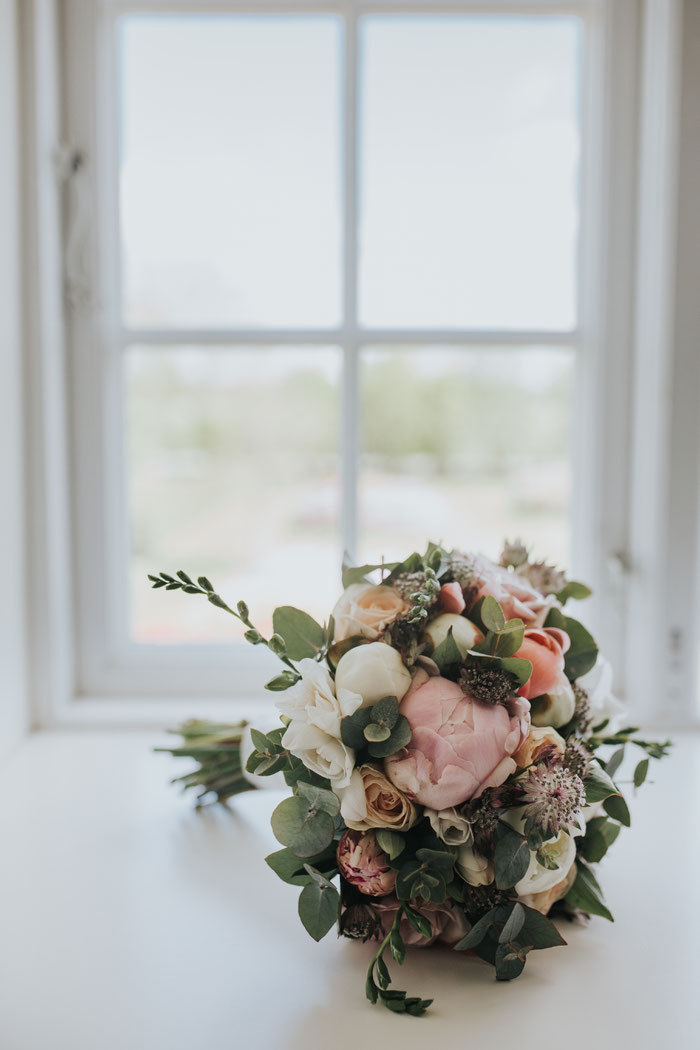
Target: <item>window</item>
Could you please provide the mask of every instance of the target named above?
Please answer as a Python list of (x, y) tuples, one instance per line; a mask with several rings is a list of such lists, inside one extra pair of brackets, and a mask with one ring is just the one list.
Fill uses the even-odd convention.
[(195, 692), (207, 667), (207, 691), (227, 694), (259, 684), (264, 670), (223, 614), (202, 602), (149, 591), (144, 575), (153, 569), (203, 571), (232, 599), (245, 598), (264, 627), (276, 603), (298, 604), (323, 617), (337, 596), (342, 551), (360, 558), (392, 557), (431, 538), (495, 552), (503, 535), (533, 538), (538, 552), (570, 565), (574, 550), (598, 553), (593, 510), (579, 498), (596, 469), (594, 413), (575, 415), (575, 405), (597, 397), (602, 349), (595, 284), (603, 249), (588, 232), (602, 223), (594, 185), (600, 180), (602, 125), (589, 98), (601, 35), (586, 5), (514, 4), (512, 13), (456, 2), (438, 13), (420, 5), (335, 3), (309, 11), (222, 2), (206, 12), (186, 5), (106, 3), (88, 33), (85, 7), (69, 2), (67, 107), (71, 135), (89, 159), (70, 187), (69, 233), (94, 263), (88, 297), (73, 307), (70, 330), (74, 406), (80, 690), (87, 695)]

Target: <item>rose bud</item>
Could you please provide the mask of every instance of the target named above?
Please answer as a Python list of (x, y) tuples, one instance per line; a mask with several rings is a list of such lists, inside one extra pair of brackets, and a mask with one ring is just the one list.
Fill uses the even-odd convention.
[(482, 703), (465, 696), (457, 684), (441, 677), (430, 677), (422, 668), (416, 672), (411, 688), (399, 706), (412, 728), (412, 738), (408, 746), (385, 760), (385, 771), (392, 782), (411, 799), (439, 811), (477, 797), (487, 788), (502, 784), (517, 768), (512, 756), (526, 738), (529, 728), (529, 704), (520, 697), (514, 698), (507, 705)]
[(442, 585), (440, 589), (440, 603), (444, 612), (458, 615), (462, 613), (465, 607), (465, 601), (461, 585), (458, 582), (455, 581)]
[(571, 686), (566, 676), (562, 673), (552, 689), (543, 695), (537, 697), (531, 701), (531, 721), (537, 726), (550, 726), (556, 728), (566, 725), (573, 716), (575, 708), (575, 697)]
[(347, 829), (340, 838), (337, 849), (337, 860), (340, 873), (344, 879), (366, 895), (380, 897), (392, 892), (396, 882), (396, 871), (389, 866), (387, 856), (379, 846), (374, 831), (360, 832)]
[(570, 640), (566, 632), (557, 628), (525, 629), (522, 645), (515, 656), (531, 661), (532, 673), (525, 685), (518, 691), (527, 699), (543, 695), (555, 687), (564, 671), (564, 655), (570, 645)]
[(362, 707), (369, 707), (388, 695), (401, 700), (411, 684), (411, 676), (397, 650), (382, 642), (373, 642), (353, 648), (341, 657), (336, 670), (335, 681), (336, 691), (344, 689), (362, 697)]
[[(519, 769), (524, 769), (537, 761), (545, 758), (548, 752), (563, 756), (566, 748), (565, 740), (550, 726), (538, 727), (532, 726), (526, 739), (521, 746), (513, 755)], [(531, 710), (531, 720), (534, 716), (534, 711)]]
[(425, 629), (423, 637), (431, 645), (431, 651), (437, 648), (446, 638), (451, 628), (453, 638), (462, 657), (476, 644), (484, 638), (481, 632), (473, 623), (463, 616), (452, 613), (442, 613), (428, 623)]

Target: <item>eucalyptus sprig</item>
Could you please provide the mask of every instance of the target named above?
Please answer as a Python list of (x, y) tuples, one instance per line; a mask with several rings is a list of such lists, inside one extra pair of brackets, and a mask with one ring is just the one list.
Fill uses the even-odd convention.
[(243, 601), (239, 601), (234, 611), (215, 590), (208, 578), (202, 575), (197, 578), (197, 584), (184, 570), (178, 570), (175, 577), (162, 572), (157, 575), (148, 574), (148, 579), (152, 582), (153, 589), (180, 590), (188, 594), (204, 595), (210, 603), (238, 619), (247, 629), (244, 634), (245, 640), (254, 645), (264, 645), (286, 665), (293, 674), (284, 674), (271, 682), (276, 683), (284, 677), (284, 684), (268, 684), (271, 689), (286, 688), (293, 684), (301, 677), (295, 665), (287, 654), (287, 643), (279, 633), (275, 633), (268, 639), (251, 623), (248, 605)]
[(413, 624), (428, 619), (429, 609), (440, 590), (440, 583), (434, 569), (428, 566), (424, 571), (425, 578), (420, 589), (408, 595), (414, 604), (409, 611), (408, 623)]
[(391, 926), (370, 963), (367, 971), (365, 987), (367, 999), (374, 1005), (379, 1001), (391, 1011), (397, 1013), (405, 1013), (411, 1016), (422, 1016), (434, 1000), (408, 996), (405, 991), (389, 988), (391, 977), (383, 956), (388, 946), (394, 959), (400, 966), (404, 962), (406, 951), (400, 932), (401, 919), (405, 915), (413, 927), (425, 937), (432, 936), (432, 929), (428, 920), (405, 904), (400, 904)]

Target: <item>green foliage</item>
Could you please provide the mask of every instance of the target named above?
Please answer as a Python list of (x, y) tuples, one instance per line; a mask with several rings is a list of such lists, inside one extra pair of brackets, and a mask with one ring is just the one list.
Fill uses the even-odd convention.
[(495, 966), (497, 980), (512, 980), (521, 974), (527, 955), (531, 950), (540, 950), (566, 944), (551, 921), (534, 909), (527, 907), (518, 900), (494, 907), (476, 922), (466, 936), (455, 946), (456, 950), (472, 950)]
[(390, 860), (393, 860), (403, 852), (405, 845), (405, 837), (398, 832), (383, 828), (375, 830), (376, 839), (380, 847), (387, 855)]
[(635, 769), (633, 776), (633, 780), (635, 788), (640, 787), (646, 779), (649, 767), (649, 758), (641, 759)]
[(353, 584), (364, 582), (370, 582), (367, 580), (368, 574), (376, 570), (386, 571), (390, 572), (398, 567), (402, 563), (396, 562), (383, 562), (358, 566), (353, 566), (344, 560), (342, 571), (342, 585), (344, 589)]
[(172, 783), (182, 785), (184, 790), (197, 790), (197, 804), (202, 805), (209, 795), (213, 801), (224, 802), (235, 795), (254, 789), (243, 773), (240, 751), (240, 744), (246, 723), (216, 723), (204, 720), (188, 720), (170, 732), (182, 736), (182, 743), (177, 747), (155, 749), (177, 757), (190, 758), (198, 764), (194, 770), (173, 779)]
[(385, 697), (371, 707), (359, 709), (351, 715), (345, 717), (341, 723), (341, 739), (347, 746), (359, 752), (366, 752), (371, 758), (383, 758), (392, 755), (409, 743), (412, 735), (409, 723), (405, 717), (399, 713), (399, 705), (396, 697)]
[(306, 863), (303, 867), (311, 880), (302, 889), (299, 899), (298, 912), (303, 925), (312, 938), (316, 941), (320, 941), (337, 922), (340, 905), (340, 896), (337, 890), (330, 881), (317, 870)]
[(576, 878), (572, 887), (566, 897), (566, 902), (572, 907), (588, 914), (601, 916), (613, 922), (613, 917), (604, 900), (601, 889), (589, 867), (577, 859), (576, 866)]
[(334, 832), (334, 819), (326, 810), (318, 808), (307, 798), (295, 795), (282, 801), (273, 812), (271, 819), (272, 830), (279, 842), (289, 848), (298, 858), (311, 858), (323, 852), (333, 840)]
[(603, 801), (603, 807), (608, 815), (628, 828), (631, 823), (631, 817), (625, 798), (620, 794), (610, 796)]
[(449, 852), (422, 847), (417, 849), (414, 859), (409, 860), (400, 867), (397, 874), (396, 893), (400, 900), (407, 901), (420, 898), (438, 904), (442, 903), (447, 898), (447, 884), (452, 878), (455, 856)]
[(496, 599), (491, 596), (486, 596), (480, 606), (480, 617), (483, 624), (487, 631), (497, 634), (502, 631), (506, 624), (505, 616), (501, 608)]
[(366, 974), (365, 989), (367, 999), (373, 1004), (380, 1002), (391, 1011), (397, 1013), (404, 1013), (410, 1016), (422, 1016), (433, 1001), (417, 997), (408, 997), (405, 991), (389, 989), (391, 981), (389, 970), (383, 958), (388, 946), (394, 959), (400, 966), (405, 958), (405, 946), (400, 933), (401, 919), (405, 911), (412, 925), (419, 914), (403, 905), (398, 909), (390, 929), (382, 941), (376, 954), (371, 961)]
[(510, 889), (526, 874), (530, 861), (530, 851), (528, 843), (524, 836), (502, 823), (498, 827), (496, 834), (496, 845), (494, 855), (495, 880), (498, 889)]
[(561, 613), (558, 608), (552, 608), (549, 613), (545, 622), (545, 627), (557, 627), (564, 630), (569, 636), (571, 644), (565, 656), (565, 672), (571, 683), (592, 669), (598, 659), (598, 646), (589, 631), (578, 621)]
[(586, 794), (586, 802), (590, 804), (602, 801), (613, 795), (620, 794), (616, 786), (607, 771), (605, 771), (597, 760), (593, 760), (590, 764), (584, 782)]
[(560, 591), (556, 593), (556, 598), (560, 601), (562, 605), (566, 604), (568, 599), (581, 600), (588, 598), (592, 594), (592, 590), (587, 586), (579, 582), (573, 581), (568, 581)]
[(431, 653), (431, 657), (443, 672), (460, 664), (463, 659), (462, 653), (459, 648), (453, 636), (453, 628), (450, 627), (445, 638)]
[(309, 615), (303, 611), (291, 606), (283, 606), (275, 609), (273, 613), (273, 628), (275, 633), (284, 639), (287, 653), (292, 660), (296, 661), (309, 657), (314, 657), (323, 650), (326, 638), (324, 628)]
[[(311, 876), (306, 872), (305, 862), (286, 847), (267, 856), (265, 860), (268, 865), (282, 881), (292, 885), (304, 886), (311, 880)], [(337, 872), (335, 848), (333, 844), (327, 850), (320, 854), (311, 858), (316, 869), (329, 879)]]
[(620, 832), (620, 824), (612, 821), (605, 816), (599, 816), (588, 821), (584, 838), (578, 842), (578, 851), (588, 863), (598, 863), (605, 855), (609, 847), (614, 843)]

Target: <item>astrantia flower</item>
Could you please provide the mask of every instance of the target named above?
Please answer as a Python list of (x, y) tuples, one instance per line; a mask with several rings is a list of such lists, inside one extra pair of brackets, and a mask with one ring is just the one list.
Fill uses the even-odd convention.
[(530, 769), (521, 781), (521, 796), (522, 814), (525, 819), (543, 832), (556, 835), (563, 829), (574, 823), (585, 803), (585, 791), (581, 777), (564, 766), (551, 766), (545, 763), (539, 763), (534, 768)]
[(528, 562), (529, 556), (528, 549), (519, 538), (512, 542), (505, 541), (500, 558), (500, 565), (505, 568), (511, 567), (516, 569)]
[(572, 686), (575, 700), (574, 718), (578, 730), (582, 736), (587, 737), (591, 735), (593, 720), (591, 710), (591, 705), (589, 695), (587, 690), (576, 681)]
[(525, 574), (528, 580), (537, 591), (544, 595), (554, 595), (564, 588), (566, 581), (564, 573), (555, 567), (540, 561), (528, 565)]
[(572, 772), (576, 774), (583, 780), (588, 770), (591, 758), (591, 754), (586, 747), (582, 740), (575, 738), (570, 738), (567, 742), (563, 760), (563, 764)]
[(465, 693), (474, 699), (493, 704), (500, 703), (513, 696), (517, 691), (517, 683), (515, 677), (507, 672), (497, 667), (477, 664), (466, 664), (460, 675), (459, 683)]
[(348, 905), (343, 911), (340, 918), (339, 927), (340, 934), (348, 938), (360, 940), (364, 942), (371, 939), (379, 939), (383, 932), (382, 924), (376, 910), (370, 903), (356, 902)]

